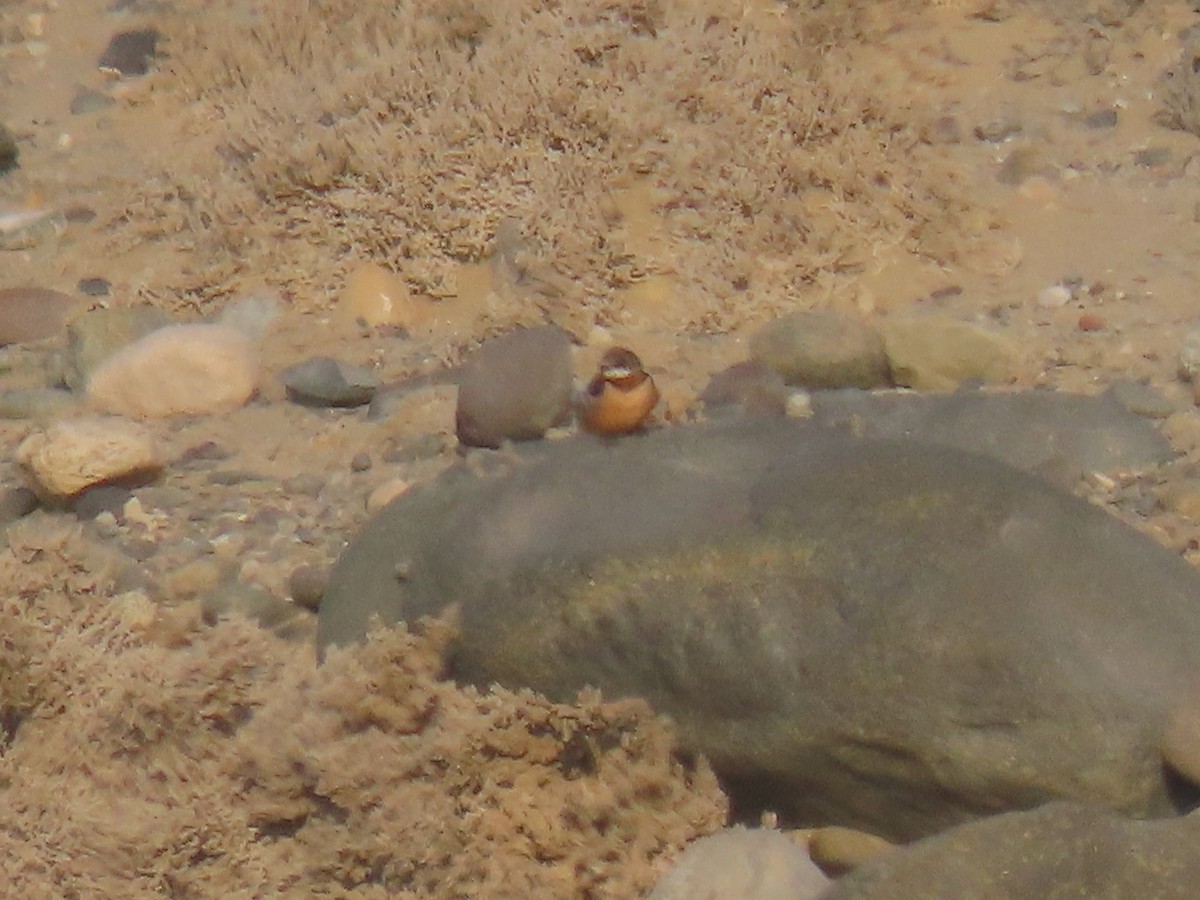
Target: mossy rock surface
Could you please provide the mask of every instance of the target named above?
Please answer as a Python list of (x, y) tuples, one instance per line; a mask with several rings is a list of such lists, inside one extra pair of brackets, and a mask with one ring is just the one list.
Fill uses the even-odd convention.
[(458, 603), (462, 630), (451, 665), (461, 680), (529, 687), (561, 700), (592, 684), (609, 696), (640, 695), (674, 718), (683, 745), (710, 758), (740, 809), (772, 808), (796, 824), (853, 826), (894, 839), (910, 839), (980, 816), (1071, 797), (1137, 816), (1173, 810), (1156, 743), (1169, 711), (1189, 695), (1200, 645), (1200, 578), (1182, 559), (1099, 510), (1037, 478), (981, 456), (914, 442), (857, 438), (789, 420), (714, 428), (678, 428), (613, 443), (586, 439), (550, 443), (503, 474), (480, 478), (462, 469), (406, 494), (383, 510), (347, 550), (333, 574), (320, 614), (320, 645), (358, 640), (376, 615), (384, 623), (411, 620)]

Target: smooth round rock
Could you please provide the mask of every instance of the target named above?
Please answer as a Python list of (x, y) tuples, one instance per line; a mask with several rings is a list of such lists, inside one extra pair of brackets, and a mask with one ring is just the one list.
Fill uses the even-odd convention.
[(380, 380), (372, 371), (364, 367), (328, 357), (315, 357), (289, 367), (282, 372), (280, 377), (289, 399), (302, 405), (322, 407), (355, 407), (369, 403), (380, 385)]
[(582, 439), (541, 443), (507, 472), (479, 478), (468, 465), (409, 491), (382, 511), (350, 545), (334, 569), (320, 612), (320, 646), (362, 638), (371, 622), (413, 621), (456, 603), (459, 633), (451, 667), (463, 681), (530, 688), (565, 702), (589, 684), (611, 697), (640, 696), (674, 720), (682, 746), (709, 759), (741, 814), (769, 807), (794, 824), (846, 825), (894, 840), (912, 839), (991, 812), (1027, 807), (1059, 797), (1079, 798), (1136, 816), (1173, 812), (1175, 792), (1163, 769), (1158, 739), (1170, 710), (1194, 700), (1193, 684), (1200, 669), (1200, 577), (1183, 559), (1090, 504), (1042, 480), (984, 457), (913, 441), (855, 438), (789, 419), (751, 419), (729, 427), (681, 427), (611, 443)]
[(704, 405), (705, 411), (709, 418), (732, 415), (768, 415), (782, 416), (787, 414), (787, 402), (790, 392), (779, 372), (760, 363), (751, 361), (736, 364), (714, 375), (701, 393), (699, 398)]
[(118, 418), (95, 417), (63, 421), (27, 437), (17, 448), (16, 459), (40, 496), (51, 501), (62, 501), (73, 497), (88, 487), (111, 482), (140, 483), (151, 480), (163, 469), (163, 459), (151, 434), (139, 424)]
[(517, 330), (485, 342), (463, 365), (456, 410), (456, 428), (459, 441), (466, 446), (497, 448), (505, 441), (535, 440), (542, 437), (549, 428), (566, 421), (569, 415), (572, 393), (570, 342), (565, 332), (553, 325)]
[(79, 308), (80, 304), (75, 298), (61, 292), (45, 288), (31, 287), (0, 289), (0, 345), (38, 341), (62, 334), (71, 315)]
[(956, 389), (965, 382), (978, 380), (990, 385), (1010, 381), (1017, 371), (1017, 349), (1008, 339), (997, 333), (985, 331), (970, 324), (940, 317), (886, 321), (881, 326), (888, 362), (896, 385), (926, 391), (947, 391)]
[(959, 827), (888, 854), (838, 880), (822, 900), (1028, 900), (1032, 898), (1087, 898), (1091, 900), (1128, 900), (1142, 897), (1157, 900), (1193, 900), (1200, 882), (1200, 815), (1153, 821), (1129, 821), (1104, 810), (1073, 803), (1050, 803), (1036, 810), (996, 816)]
[(170, 326), (156, 330), (123, 348), (96, 369), (88, 381), (87, 394), (93, 405), (102, 410), (137, 418), (160, 418), (178, 415), (205, 415), (229, 411), (245, 404), (257, 389), (259, 368), (257, 356), (248, 340), (238, 331), (221, 325), (190, 324)]
[(882, 339), (875, 329), (861, 322), (828, 312), (801, 311), (787, 315), (767, 324), (751, 340), (752, 359), (780, 373), (788, 385), (816, 388), (856, 387), (866, 389), (890, 384), (890, 377)]
[(740, 826), (725, 829), (695, 841), (684, 850), (668, 873), (660, 879), (649, 896), (649, 900), (695, 900), (708, 897), (737, 900), (817, 900), (831, 882), (795, 843), (779, 832), (765, 829), (748, 829)]

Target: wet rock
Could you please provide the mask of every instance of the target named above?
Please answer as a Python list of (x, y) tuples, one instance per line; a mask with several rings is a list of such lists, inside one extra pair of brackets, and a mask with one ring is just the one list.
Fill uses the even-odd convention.
[(168, 314), (154, 307), (144, 306), (131, 308), (91, 310), (69, 323), (67, 353), (64, 367), (66, 384), (70, 389), (79, 391), (84, 389), (91, 374), (99, 365), (127, 345), (155, 330), (171, 324), (172, 320)]
[(987, 814), (1073, 797), (1139, 816), (1175, 809), (1157, 738), (1170, 710), (1193, 700), (1200, 632), (1200, 576), (1182, 559), (1094, 506), (1031, 476), (981, 456), (915, 442), (854, 438), (788, 419), (758, 419), (727, 427), (678, 428), (612, 444), (572, 440), (532, 445), (533, 462), (481, 479), (466, 466), (412, 490), (383, 510), (341, 556), (321, 605), (319, 645), (344, 644), (362, 637), (375, 614), (385, 624), (438, 612), (453, 598), (460, 612), (452, 672), (467, 682), (531, 688), (564, 700), (591, 684), (611, 697), (642, 696), (674, 720), (681, 744), (712, 762), (741, 815), (769, 806), (790, 821), (844, 825), (901, 841)]
[(1137, 471), (1152, 469), (1175, 456), (1171, 444), (1152, 423), (1129, 411), (1111, 395), (1087, 396), (1045, 391), (1010, 393), (962, 391), (951, 394), (919, 394), (890, 392), (832, 391), (812, 395), (812, 423), (866, 437), (916, 439), (989, 456), (1072, 488), (1079, 478), (1092, 472)]
[(787, 414), (787, 400), (790, 393), (781, 375), (776, 370), (757, 362), (742, 362), (714, 375), (699, 397), (704, 406), (706, 414), (711, 418), (727, 415), (774, 415), (781, 416)]
[(62, 334), (69, 318), (79, 307), (79, 302), (69, 295), (48, 288), (23, 287), (0, 289), (0, 345), (34, 342)]
[(283, 371), (280, 376), (289, 399), (303, 405), (321, 407), (354, 407), (368, 404), (381, 383), (378, 378), (370, 369), (328, 357), (315, 357), (292, 366)]
[(876, 330), (863, 323), (828, 312), (797, 312), (768, 323), (751, 340), (751, 356), (754, 361), (780, 373), (787, 384), (812, 388), (858, 387), (869, 388), (890, 384), (890, 377), (882, 339)]
[(158, 56), (157, 49), (161, 36), (156, 29), (138, 29), (119, 33), (113, 36), (99, 59), (97, 64), (100, 69), (114, 72), (123, 77), (140, 76), (148, 73), (153, 61)]
[(1024, 900), (1035, 897), (1085, 897), (1091, 900), (1127, 900), (1138, 896), (1158, 900), (1191, 900), (1200, 877), (1200, 857), (1194, 852), (1200, 837), (1200, 815), (1150, 822), (1123, 820), (1106, 811), (1071, 803), (1053, 803), (1033, 811), (997, 816), (957, 828), (902, 849), (846, 876), (830, 889), (823, 900), (962, 900)]
[(87, 393), (90, 401), (101, 410), (137, 418), (159, 418), (180, 415), (201, 415), (225, 412), (243, 406), (256, 391), (259, 370), (257, 356), (248, 340), (237, 331), (220, 325), (188, 324), (161, 328), (129, 344), (95, 369), (88, 382)]
[(959, 321), (935, 317), (922, 319), (890, 320), (880, 325), (893, 379), (897, 385), (920, 390), (953, 390), (965, 382), (979, 380), (991, 384), (1008, 382), (1016, 373), (1018, 354), (1015, 346), (1005, 337)]
[(30, 435), (17, 448), (16, 459), (31, 482), (31, 486), (42, 498), (52, 502), (59, 502), (72, 498), (90, 486), (119, 481), (126, 483), (145, 483), (156, 477), (163, 467), (163, 460), (150, 433), (135, 423), (117, 418), (95, 417), (63, 421)]
[(484, 343), (463, 365), (456, 410), (456, 428), (459, 441), (466, 446), (497, 448), (505, 441), (519, 441), (540, 439), (549, 428), (567, 421), (572, 395), (570, 342), (565, 332), (553, 325), (513, 331)]
[(694, 842), (681, 854), (670, 871), (660, 879), (649, 896), (649, 900), (695, 900), (702, 897), (721, 898), (725, 900), (816, 900), (831, 883), (799, 847), (783, 834), (772, 830), (734, 827), (722, 830)]

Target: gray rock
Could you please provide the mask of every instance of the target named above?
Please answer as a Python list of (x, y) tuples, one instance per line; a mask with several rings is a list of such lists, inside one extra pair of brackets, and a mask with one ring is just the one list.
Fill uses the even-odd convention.
[(201, 610), (204, 620), (210, 624), (230, 615), (241, 615), (254, 620), (264, 628), (277, 629), (287, 624), (300, 613), (299, 607), (258, 587), (240, 582), (233, 582), (222, 585), (204, 596), (201, 601)]
[(550, 428), (566, 421), (569, 415), (572, 393), (570, 342), (565, 332), (553, 325), (516, 330), (486, 342), (467, 360), (462, 369), (456, 412), (456, 430), (460, 442), (467, 446), (496, 448), (506, 441), (537, 440)]
[(320, 611), (319, 646), (362, 638), (375, 614), (384, 625), (459, 606), (460, 635), (451, 663), (458, 678), (530, 688), (564, 701), (589, 684), (610, 696), (641, 695), (674, 720), (683, 745), (708, 757), (741, 812), (773, 807), (793, 823), (852, 826), (892, 839), (912, 839), (985, 814), (1032, 806), (1052, 798), (1079, 798), (1141, 816), (1174, 809), (1156, 742), (1170, 709), (1190, 698), (1200, 642), (1200, 579), (1184, 560), (1104, 512), (1038, 479), (983, 457), (911, 442), (856, 439), (793, 420), (759, 419), (728, 427), (679, 428), (618, 442), (566, 441), (538, 445), (539, 461), (515, 465), (510, 474), (478, 479), (464, 467), (403, 495), (384, 510), (349, 547), (335, 567)]
[(740, 826), (722, 830), (694, 842), (681, 854), (670, 871), (660, 879), (648, 900), (695, 900), (706, 897), (724, 900), (816, 900), (831, 883), (801, 848), (780, 832), (762, 829), (748, 829)]
[(381, 382), (374, 373), (364, 367), (327, 357), (315, 357), (287, 368), (279, 375), (290, 400), (303, 405), (323, 407), (356, 407), (369, 403)]
[(1010, 393), (963, 391), (951, 394), (873, 393), (857, 391), (818, 392), (811, 397), (814, 425), (847, 430), (863, 437), (912, 438), (991, 456), (1023, 470), (1032, 472), (1069, 487), (1085, 473), (1151, 469), (1175, 456), (1170, 444), (1152, 423), (1131, 412), (1111, 395), (1087, 396), (1045, 391)]
[(67, 325), (68, 343), (64, 366), (64, 376), (67, 386), (76, 391), (85, 389), (92, 372), (122, 348), (157, 329), (172, 324), (172, 319), (167, 313), (154, 307), (143, 306), (131, 308), (93, 309)]
[(1070, 803), (1052, 803), (1034, 811), (1011, 813), (962, 826), (895, 852), (844, 877), (821, 900), (960, 900), (1008, 900), (1088, 898), (1092, 900), (1128, 900), (1133, 897), (1160, 900), (1190, 900), (1196, 896), (1200, 875), (1200, 815), (1149, 822), (1124, 820), (1106, 811)]
[(733, 365), (713, 376), (699, 397), (709, 418), (731, 415), (785, 415), (787, 411), (787, 400), (790, 393), (779, 371), (757, 362), (744, 362)]
[(871, 388), (890, 384), (890, 376), (882, 339), (877, 331), (868, 325), (833, 313), (801, 311), (779, 318), (769, 323), (752, 337), (751, 356), (753, 360), (779, 372), (788, 384), (812, 388), (831, 388), (848, 387)]
[(137, 76), (147, 74), (153, 61), (158, 55), (157, 48), (162, 35), (155, 29), (139, 29), (119, 33), (113, 36), (99, 59), (97, 64), (100, 69), (113, 71), (124, 77)]

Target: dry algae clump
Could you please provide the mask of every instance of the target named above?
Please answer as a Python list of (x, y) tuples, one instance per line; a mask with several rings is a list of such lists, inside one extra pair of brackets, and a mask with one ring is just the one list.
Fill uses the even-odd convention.
[[(435, 297), (455, 294), (460, 265), (483, 258), (500, 221), (513, 216), (534, 245), (551, 249), (565, 292), (522, 296), (523, 309), (488, 312), (475, 323), (475, 339), (532, 314), (564, 325), (582, 315), (601, 322), (622, 317), (623, 291), (650, 275), (668, 275), (686, 301), (671, 327), (721, 332), (799, 301), (814, 284), (829, 285), (863, 270), (881, 247), (953, 263), (967, 257), (990, 224), (963, 201), (962, 191), (897, 98), (879, 94), (854, 63), (884, 32), (867, 25), (869, 3), (793, 4), (774, 15), (745, 12), (718, 0), (681, 4), (563, 2), (411, 0), (400, 4), (364, 4), (343, 0), (295, 8), (260, 0), (233, 16), (229, 0), (171, 34), (171, 76), (155, 103), (179, 103), (177, 124), (197, 151), (192, 165), (166, 167), (128, 207), (124, 240), (184, 241), (204, 261), (192, 273), (164, 273), (155, 293), (177, 292), (201, 305), (223, 295), (245, 274), (271, 273), (289, 288), (317, 285), (296, 293), (303, 305), (339, 285), (349, 264), (328, 249), (342, 245), (404, 274), (415, 290)], [(655, 239), (627, 231), (616, 195), (647, 189)]]

